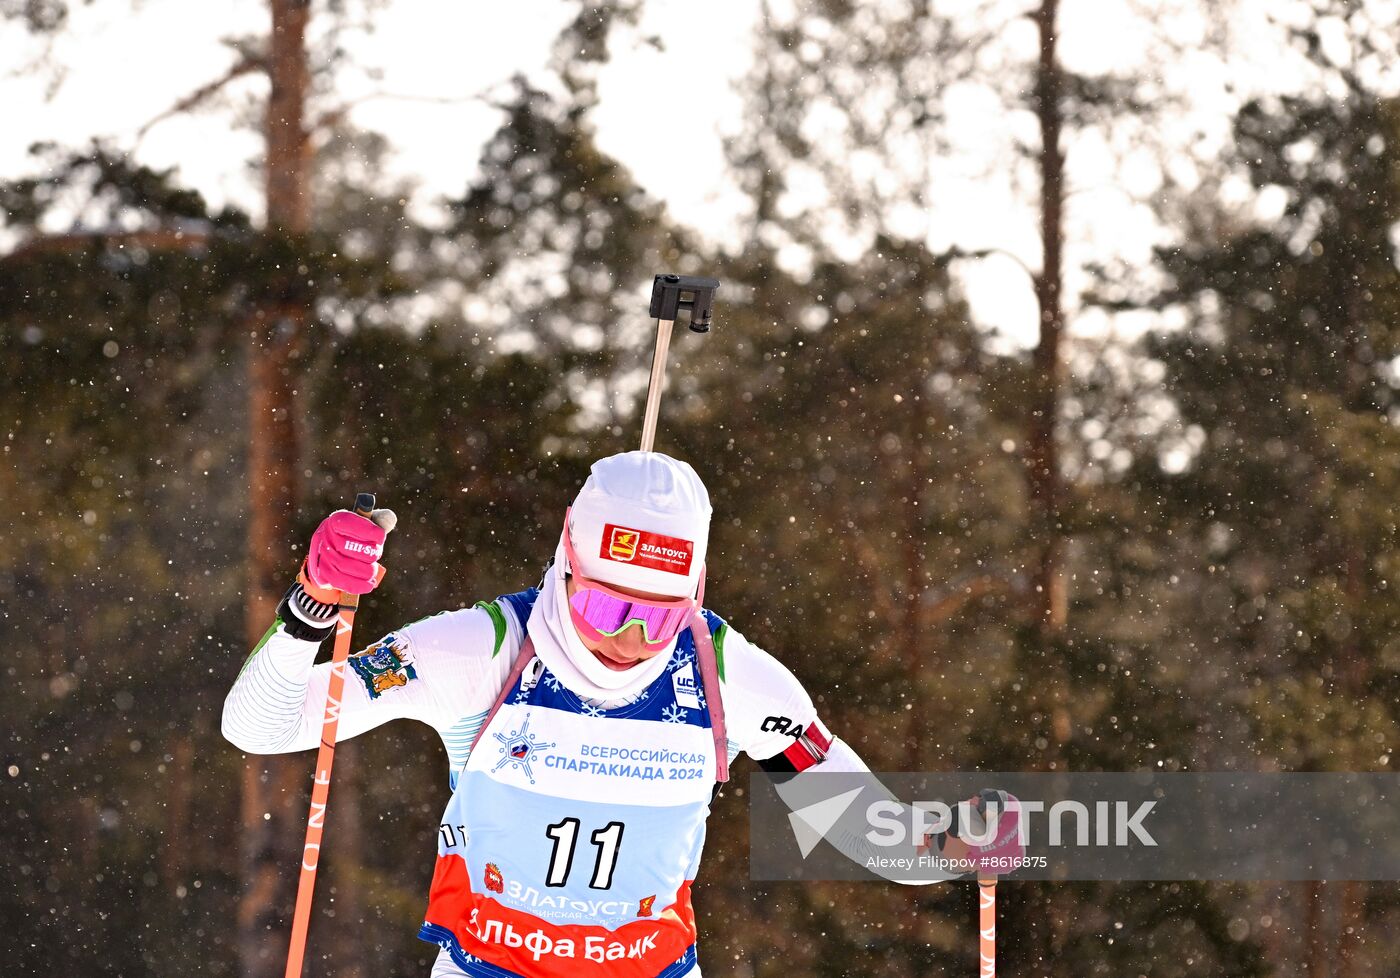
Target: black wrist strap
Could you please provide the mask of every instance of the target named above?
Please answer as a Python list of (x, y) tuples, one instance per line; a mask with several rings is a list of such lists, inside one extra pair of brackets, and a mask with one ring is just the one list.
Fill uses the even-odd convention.
[[(281, 621), (286, 632), (292, 637), (300, 640), (320, 642), (331, 636), (335, 629), (335, 606), (325, 605), (310, 598), (298, 583), (293, 585), (283, 597), (277, 609), (277, 616)], [(306, 619), (313, 614), (329, 610), (331, 618), (323, 625), (316, 625)]]

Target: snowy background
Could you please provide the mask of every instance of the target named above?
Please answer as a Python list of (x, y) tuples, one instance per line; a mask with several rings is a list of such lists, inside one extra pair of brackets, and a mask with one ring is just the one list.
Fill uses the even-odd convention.
[[(1396, 493), (1399, 488), (1400, 3), (1389, 0), (875, 0), (446, 4), (409, 0), (316, 0), (295, 51), (269, 45), (270, 18), (295, 15), (292, 0), (191, 4), (165, 0), (0, 0), (0, 342), (6, 556), (0, 564), (0, 625), (5, 635), (5, 973), (279, 975), (311, 758), (246, 759), (217, 735), (221, 698), (294, 572), (301, 543), (324, 513), (369, 488), (402, 516), (386, 559), (392, 573), (356, 625), (365, 642), (399, 623), (533, 584), (590, 458), (633, 446), (648, 356), (647, 286), (658, 270), (713, 274), (723, 281), (711, 336), (677, 335), (659, 446), (695, 463), (716, 501), (710, 600), (738, 629), (786, 661), (819, 700), (825, 720), (878, 770), (1387, 770), (1400, 732)], [(1002, 886), (1003, 971), (1028, 975), (1366, 975), (1395, 970), (1396, 890), (1382, 885), (1025, 885)], [(707, 975), (962, 974), (974, 967), (972, 892), (749, 882), (743, 769), (717, 804), (697, 899)], [(432, 949), (415, 941), (446, 782), (445, 757), (430, 732), (406, 725), (346, 744), (338, 758), (309, 968), (333, 975), (425, 974)], [(274, 75), (302, 113), (302, 138), (278, 142), (267, 108)]]

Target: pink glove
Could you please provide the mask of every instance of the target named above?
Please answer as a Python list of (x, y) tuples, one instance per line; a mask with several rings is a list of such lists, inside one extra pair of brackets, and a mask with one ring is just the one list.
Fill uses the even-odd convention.
[[(1019, 833), (1020, 807), (1018, 800), (1007, 792), (994, 789), (987, 789), (980, 793), (977, 800), (979, 813), (985, 813), (987, 804), (994, 806), (996, 811), (995, 838), (983, 845), (973, 845), (967, 856), (977, 864), (976, 873), (980, 879), (1010, 873), (1022, 866), (1025, 854), (1025, 844)], [(976, 833), (979, 837), (986, 831)]]
[(383, 577), (384, 569), (377, 561), (382, 554), (387, 531), (369, 519), (350, 511), (339, 510), (324, 519), (313, 535), (299, 579), (309, 596), (324, 603), (335, 603), (339, 592), (361, 595), (372, 591)]

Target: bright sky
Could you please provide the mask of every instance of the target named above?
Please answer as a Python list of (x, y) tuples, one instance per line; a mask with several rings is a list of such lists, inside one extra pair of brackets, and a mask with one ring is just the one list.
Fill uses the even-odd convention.
[[(347, 36), (354, 65), (338, 81), (338, 95), (355, 104), (350, 117), (359, 127), (388, 133), (397, 149), (395, 165), (433, 194), (461, 192), (474, 168), (480, 146), (499, 122), (499, 113), (469, 97), (488, 93), (522, 71), (539, 83), (556, 36), (569, 19), (571, 5), (545, 0), (515, 0), (508, 4), (450, 4), (429, 0), (392, 0), (376, 18), (373, 34)], [(265, 31), (267, 16), (263, 0), (237, 0), (216, 4), (171, 0), (145, 0), (132, 12), (130, 0), (100, 0), (75, 9), (70, 32), (58, 41), (53, 59), (67, 69), (54, 97), (45, 102), (46, 76), (36, 73), (0, 80), (0, 100), (10, 108), (0, 150), (0, 174), (13, 175), (32, 170), (25, 148), (37, 139), (79, 145), (94, 135), (110, 136), (122, 147), (133, 147), (137, 130), (185, 94), (223, 73), (236, 59), (219, 39)], [(651, 145), (652, 121), (666, 107), (684, 107), (712, 131), (739, 107), (730, 82), (747, 67), (751, 4), (736, 4), (743, 16), (694, 17), (681, 0), (651, 0), (644, 29), (679, 38), (663, 54), (647, 44), (621, 51), (603, 82), (603, 103), (596, 119), (603, 148), (616, 154), (685, 221), (713, 224), (712, 208), (721, 196), (722, 149), (716, 137), (712, 152), (659, 152)], [(265, 87), (258, 79), (235, 84), (236, 105), (161, 121), (139, 142), (138, 156), (153, 166), (179, 166), (182, 175), (217, 201), (230, 200), (257, 211), (258, 188), (236, 164), (259, 150), (258, 133), (232, 124), (239, 102)], [(38, 50), (17, 28), (0, 28), (0, 63), (16, 65)], [(384, 74), (377, 82), (364, 77), (373, 68)]]
[[(161, 121), (137, 143), (137, 131), (183, 96), (223, 73), (235, 58), (220, 39), (264, 32), (267, 16), (264, 0), (142, 0), (101, 0), (75, 9), (70, 30), (55, 43), (54, 61), (67, 67), (62, 82), (46, 101), (46, 76), (33, 73), (0, 77), (0, 103), (8, 107), (0, 151), (0, 176), (33, 172), (25, 148), (38, 139), (76, 146), (102, 135), (155, 167), (177, 166), (182, 177), (214, 200), (258, 211), (258, 184), (244, 163), (260, 151), (252, 111), (263, 80), (247, 77), (211, 110)], [(423, 206), (443, 195), (460, 193), (473, 173), (480, 146), (500, 120), (494, 109), (472, 98), (523, 72), (540, 84), (552, 44), (574, 5), (542, 0), (487, 4), (444, 3), (439, 0), (390, 0), (374, 18), (374, 33), (348, 35), (352, 66), (337, 83), (337, 94), (353, 103), (352, 122), (387, 135), (396, 150), (389, 166), (421, 184)], [(622, 33), (600, 85), (601, 103), (594, 117), (601, 147), (621, 160), (679, 219), (719, 242), (731, 237), (744, 203), (726, 179), (720, 136), (732, 130), (741, 105), (733, 83), (748, 69), (759, 0), (700, 5), (684, 0), (647, 0), (641, 30)], [(932, 246), (1003, 247), (1033, 268), (1038, 262), (1035, 217), (1025, 187), (994, 171), (1013, 133), (1025, 134), (1026, 119), (990, 114), (985, 94), (971, 89), (952, 104), (961, 143), (957, 171), (943, 172), (933, 214), (926, 221)], [(1107, 145), (1086, 140), (1071, 147), (1069, 293), (1086, 282), (1074, 267), (1091, 251), (1143, 264), (1166, 234), (1145, 204), (1157, 188), (1156, 168), (1143, 161), (1118, 169)], [(1129, 4), (1104, 0), (1065, 0), (1060, 24), (1065, 64), (1087, 72), (1134, 67), (1152, 40)], [(964, 283), (977, 316), (1016, 346), (1034, 342), (1035, 309), (1028, 279), (1010, 258), (964, 263)], [(1195, 106), (1179, 127), (1206, 130), (1206, 145), (1224, 140), (1230, 104), (1219, 65), (1189, 49), (1201, 26), (1186, 17), (1172, 31), (1187, 47), (1166, 74), (1189, 75)], [(654, 120), (681, 108), (713, 137), (657, 147)], [(1280, 65), (1257, 55), (1232, 61), (1230, 69), (1246, 89), (1271, 85)], [(15, 27), (0, 27), (0, 64), (23, 65), (39, 48)], [(1034, 32), (1023, 18), (1013, 21), (1004, 42), (1015, 56), (1033, 51)], [(1083, 314), (1074, 324), (1081, 334), (1102, 333), (1107, 323)], [(1284, 0), (1240, 0), (1246, 25), (1264, 3)], [(666, 39), (664, 52), (640, 41), (650, 33)], [(1174, 10), (1183, 0), (1155, 0)]]

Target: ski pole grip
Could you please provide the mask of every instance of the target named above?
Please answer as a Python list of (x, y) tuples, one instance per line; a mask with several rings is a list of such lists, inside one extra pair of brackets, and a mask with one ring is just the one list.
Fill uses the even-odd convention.
[(354, 505), (354, 512), (362, 517), (369, 518), (375, 507), (376, 498), (374, 493), (362, 492), (357, 494)]

